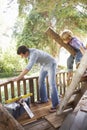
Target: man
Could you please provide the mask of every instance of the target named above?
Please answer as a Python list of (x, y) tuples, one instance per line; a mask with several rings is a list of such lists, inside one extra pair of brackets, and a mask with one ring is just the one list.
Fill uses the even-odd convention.
[(17, 81), (24, 77), (24, 75), (28, 73), (31, 69), (35, 63), (39, 63), (41, 66), (41, 68), (39, 78), (39, 83), (40, 93), (40, 97), (41, 99), (39, 103), (44, 103), (48, 101), (48, 99), (46, 91), (45, 79), (48, 73), (48, 80), (51, 91), (51, 92), (52, 108), (48, 111), (53, 112), (57, 111), (56, 110), (57, 105), (58, 107), (59, 101), (58, 95), (57, 93), (56, 78), (56, 62), (54, 58), (52, 56), (45, 52), (44, 51), (32, 48), (27, 48), (27, 47), (23, 45), (24, 46), (19, 46), (17, 50), (17, 54), (21, 56), (23, 58), (28, 58), (29, 60), (29, 62), (25, 69), (21, 72), (19, 76), (13, 79), (13, 81)]

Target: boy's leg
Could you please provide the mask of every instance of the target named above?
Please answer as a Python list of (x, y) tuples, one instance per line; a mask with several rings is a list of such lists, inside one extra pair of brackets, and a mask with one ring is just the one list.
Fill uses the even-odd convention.
[(80, 64), (81, 59), (83, 55), (82, 54), (80, 51), (78, 51), (75, 58), (76, 68), (78, 68)]
[(71, 79), (73, 75), (73, 70), (74, 58), (72, 55), (70, 55), (67, 60), (67, 64), (68, 74), (67, 80)]

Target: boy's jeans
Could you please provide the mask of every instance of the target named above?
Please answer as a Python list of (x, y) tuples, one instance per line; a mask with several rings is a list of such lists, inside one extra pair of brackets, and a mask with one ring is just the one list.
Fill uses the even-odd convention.
[(74, 56), (70, 55), (67, 60), (67, 66), (68, 72), (74, 71), (73, 70), (74, 58)]
[(48, 88), (46, 88), (45, 79), (48, 74), (48, 80), (51, 93), (52, 107), (54, 108), (59, 104), (59, 100), (57, 91), (56, 80), (56, 63), (49, 63), (51, 64), (43, 65), (40, 72), (39, 80), (40, 94), (41, 102), (46, 102), (48, 100), (47, 93), (46, 89)]
[(75, 57), (71, 55), (68, 57), (67, 62), (67, 68), (69, 72), (72, 71), (73, 71), (73, 68), (74, 60), (75, 58), (75, 62), (77, 66), (78, 61), (79, 63), (82, 57), (82, 53), (79, 51), (81, 50), (77, 51)]

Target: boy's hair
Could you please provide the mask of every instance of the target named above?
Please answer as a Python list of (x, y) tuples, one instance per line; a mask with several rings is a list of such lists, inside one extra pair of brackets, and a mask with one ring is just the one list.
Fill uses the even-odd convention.
[(64, 40), (71, 40), (73, 36), (73, 33), (69, 30), (64, 30), (60, 35), (63, 41)]
[(28, 51), (29, 53), (29, 49), (24, 45), (20, 46), (19, 46), (17, 50), (17, 54), (20, 55), (21, 53), (24, 54)]

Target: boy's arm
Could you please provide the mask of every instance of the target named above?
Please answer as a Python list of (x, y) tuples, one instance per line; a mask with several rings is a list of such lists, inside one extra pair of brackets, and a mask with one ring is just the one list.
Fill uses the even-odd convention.
[(85, 50), (81, 45), (80, 50), (82, 54), (83, 56), (85, 52)]

